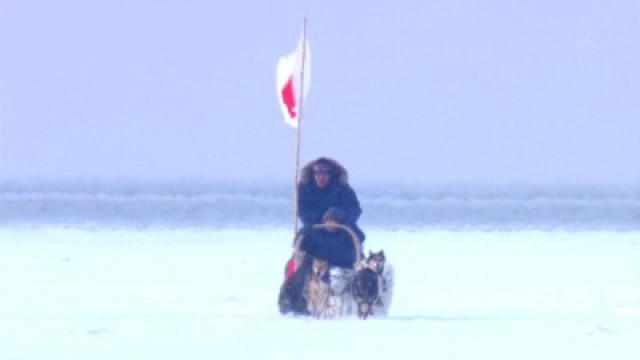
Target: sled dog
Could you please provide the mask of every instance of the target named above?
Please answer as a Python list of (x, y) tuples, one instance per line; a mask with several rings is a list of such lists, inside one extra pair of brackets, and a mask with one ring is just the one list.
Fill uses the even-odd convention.
[(374, 305), (373, 313), (377, 315), (387, 315), (391, 303), (394, 280), (394, 274), (392, 266), (388, 263), (383, 250), (374, 253), (370, 251), (368, 256), (365, 262), (367, 267), (371, 268), (378, 276), (379, 296)]
[(359, 266), (359, 268), (356, 272), (352, 287), (352, 293), (357, 306), (357, 314), (359, 318), (364, 319), (373, 314), (373, 306), (379, 297), (379, 282), (378, 275), (374, 270), (367, 266)]
[(394, 277), (392, 266), (387, 262), (383, 249), (377, 252), (370, 252), (367, 258), (357, 265), (357, 270), (353, 285), (353, 295), (358, 307), (358, 316), (364, 320), (371, 315), (377, 315), (386, 316), (391, 302)]
[(329, 311), (329, 298), (330, 294), (329, 275), (329, 269), (327, 261), (314, 258), (312, 262), (312, 269), (309, 281), (307, 285), (306, 298), (309, 312), (316, 318), (325, 318), (330, 316)]

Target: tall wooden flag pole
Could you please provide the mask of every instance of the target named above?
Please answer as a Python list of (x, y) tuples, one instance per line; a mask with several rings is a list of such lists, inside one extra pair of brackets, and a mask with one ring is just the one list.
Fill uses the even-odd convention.
[(304, 18), (302, 33), (295, 51), (291, 54), (280, 58), (277, 67), (277, 79), (276, 83), (280, 106), (284, 116), (285, 122), (296, 128), (296, 144), (294, 188), (294, 239), (298, 231), (298, 191), (301, 145), (302, 106), (310, 85), (310, 75), (311, 55), (307, 38), (307, 19)]
[[(299, 211), (298, 200), (298, 189), (300, 170), (301, 137), (301, 133), (303, 114), (304, 90), (300, 92), (300, 97), (298, 110), (299, 116), (298, 121), (298, 125), (296, 129), (296, 160), (295, 164), (294, 201), (294, 240), (298, 231), (298, 215)], [(302, 43), (305, 44), (302, 48), (302, 57), (300, 77), (300, 89), (305, 89), (304, 85), (305, 73), (305, 63), (307, 43), (306, 36), (307, 20), (305, 16), (303, 23), (303, 33), (302, 37), (303, 39)]]

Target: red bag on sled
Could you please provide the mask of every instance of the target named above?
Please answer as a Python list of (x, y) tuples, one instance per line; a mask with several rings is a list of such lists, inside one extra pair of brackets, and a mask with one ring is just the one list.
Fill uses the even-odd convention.
[(285, 277), (284, 281), (287, 282), (289, 279), (291, 277), (298, 267), (297, 261), (296, 261), (294, 256), (292, 256), (288, 261), (286, 264), (285, 271)]

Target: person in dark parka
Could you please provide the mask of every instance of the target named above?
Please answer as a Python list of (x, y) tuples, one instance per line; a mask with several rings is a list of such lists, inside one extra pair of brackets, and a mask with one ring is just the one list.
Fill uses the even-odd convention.
[(303, 224), (303, 230), (324, 222), (324, 217), (330, 209), (337, 221), (352, 228), (359, 237), (361, 242), (365, 240), (365, 235), (357, 225), (357, 221), (362, 212), (358, 198), (348, 182), (348, 174), (345, 168), (336, 161), (332, 159), (321, 157), (309, 163), (302, 169), (298, 189), (298, 206), (299, 216)]
[[(341, 229), (312, 229), (308, 228), (303, 231), (303, 240), (301, 245), (301, 249), (306, 255), (327, 261), (330, 267), (338, 267), (352, 269), (356, 258), (356, 250), (352, 239), (349, 233)], [(324, 217), (324, 224), (330, 225), (339, 223), (331, 207)]]
[(330, 266), (346, 268), (352, 268), (356, 257), (353, 241), (348, 233), (343, 230), (313, 229), (313, 225), (333, 222), (348, 226), (355, 232), (361, 244), (366, 237), (357, 225), (357, 221), (362, 212), (358, 198), (348, 182), (347, 170), (334, 160), (322, 157), (310, 162), (302, 169), (298, 189), (298, 200), (299, 216), (304, 226), (300, 231), (302, 235), (302, 242), (299, 251), (301, 263), (289, 276), (287, 272), (291, 263), (295, 264), (296, 255), (288, 262), (285, 268), (285, 280), (280, 289), (278, 301), (280, 312), (284, 314), (291, 313), (299, 315), (308, 315), (307, 303), (303, 295), (304, 288), (311, 271), (311, 262), (314, 257), (320, 258), (329, 262)]

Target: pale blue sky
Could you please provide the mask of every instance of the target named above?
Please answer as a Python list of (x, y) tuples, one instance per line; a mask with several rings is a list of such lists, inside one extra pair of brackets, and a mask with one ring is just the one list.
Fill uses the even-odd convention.
[(54, 1), (0, 0), (0, 178), (101, 178), (170, 179), (181, 178), (289, 181), (293, 174), (294, 130), (283, 123), (275, 94), (275, 65), (279, 56), (292, 52), (306, 14), (313, 57), (312, 84), (305, 108), (303, 131), (303, 161), (322, 154), (338, 158), (351, 170), (353, 181), (503, 183), (640, 183), (640, 2), (636, 1), (292, 1)]

